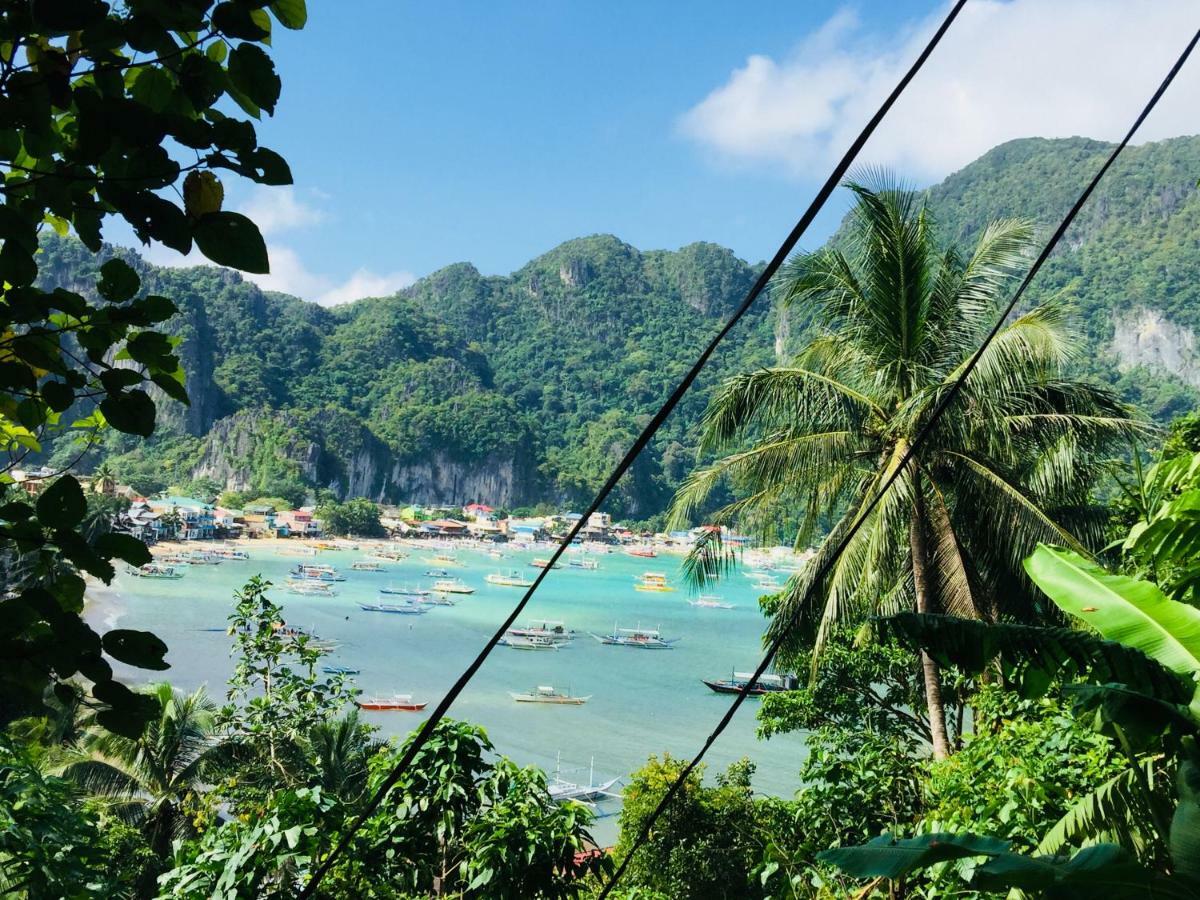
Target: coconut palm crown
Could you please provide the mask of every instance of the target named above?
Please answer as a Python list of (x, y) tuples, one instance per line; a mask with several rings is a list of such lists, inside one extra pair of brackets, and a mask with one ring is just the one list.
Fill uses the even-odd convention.
[[(834, 627), (903, 608), (987, 618), (1037, 618), (1020, 564), (1040, 540), (1082, 549), (1097, 535), (1100, 517), (1089, 499), (1089, 486), (1105, 450), (1142, 428), (1109, 391), (1065, 376), (1075, 347), (1061, 299), (1019, 312), (984, 350), (960, 391), (880, 503), (868, 513), (865, 508), (897, 468), (992, 326), (1028, 263), (1032, 226), (1020, 220), (998, 220), (985, 227), (969, 257), (938, 245), (932, 216), (920, 196), (880, 176), (870, 185), (848, 183), (856, 201), (844, 233), (828, 248), (790, 260), (774, 287), (784, 311), (806, 328), (806, 344), (787, 363), (733, 377), (716, 394), (703, 420), (701, 452), (719, 457), (691, 474), (675, 495), (673, 521), (692, 521), (718, 484), (730, 484), (740, 498), (705, 518), (744, 529), (762, 540), (776, 540), (778, 521), (800, 522), (795, 544), (804, 548), (820, 528), (828, 528), (814, 558), (772, 603), (771, 637), (783, 633), (792, 652), (812, 649), (815, 661)], [(936, 664), (922, 659), (935, 756), (948, 754)], [(730, 559), (715, 533), (695, 550), (690, 565), (699, 581), (719, 573)], [(807, 601), (815, 576), (860, 516), (862, 525)]]

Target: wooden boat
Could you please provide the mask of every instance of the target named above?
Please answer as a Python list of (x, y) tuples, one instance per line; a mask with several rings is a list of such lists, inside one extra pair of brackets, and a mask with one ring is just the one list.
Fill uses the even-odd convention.
[(337, 591), (332, 587), (332, 583), (323, 581), (308, 581), (301, 580), (287, 582), (286, 589), (288, 593), (296, 595), (319, 596), (331, 597), (337, 595)]
[(642, 558), (655, 558), (657, 555), (656, 551), (647, 545), (642, 547), (634, 547), (626, 550), (627, 555)]
[(344, 581), (345, 577), (340, 574), (332, 566), (312, 564), (300, 564), (290, 573), (294, 578), (307, 580), (332, 582), (339, 581)]
[(476, 590), (458, 579), (439, 579), (433, 583), (431, 590), (435, 593), (454, 594), (471, 594)]
[(538, 685), (532, 691), (524, 693), (508, 692), (515, 702), (563, 705), (582, 705), (590, 699), (591, 695), (583, 696), (574, 696), (568, 691), (558, 691), (552, 686)]
[(730, 609), (736, 608), (734, 604), (726, 603), (719, 596), (711, 595), (701, 595), (695, 599), (688, 601), (691, 606), (701, 608)]
[(510, 570), (505, 573), (493, 573), (486, 576), (485, 581), (490, 584), (501, 586), (518, 587), (528, 587), (532, 585), (533, 581), (522, 577), (516, 570)]
[(423, 711), (429, 703), (414, 701), (410, 694), (398, 694), (390, 697), (379, 697), (365, 698), (356, 702), (360, 709), (372, 711)]
[[(754, 686), (747, 691), (748, 696), (759, 696), (769, 693), (784, 691), (795, 688), (795, 677), (764, 673), (759, 677)], [(714, 680), (702, 679), (703, 683), (715, 692), (727, 694), (739, 693), (752, 679), (754, 673), (732, 672), (730, 678), (726, 680)]]
[(398, 588), (392, 585), (378, 589), (379, 594), (417, 597), (428, 596), (431, 592), (428, 590), (416, 587), (411, 587), (406, 585)]
[(462, 564), (451, 554), (437, 554), (426, 559), (428, 562), (435, 563), (444, 566), (458, 566)]
[(536, 558), (529, 563), (530, 566), (541, 569), (551, 568), (555, 569), (560, 568), (558, 564), (551, 565), (549, 559), (541, 558)]
[(594, 560), (582, 556), (578, 558), (569, 560), (567, 564), (569, 568), (575, 568), (585, 570), (596, 570), (599, 568), (598, 563)]
[(131, 567), (127, 568), (128, 573), (137, 577), (157, 579), (181, 579), (185, 573), (183, 569), (176, 566), (156, 563), (148, 563), (138, 567)]
[(249, 561), (249, 554), (244, 551), (232, 548), (215, 548), (209, 551), (211, 555), (218, 557), (223, 560), (230, 561)]
[(407, 615), (423, 615), (429, 611), (425, 606), (416, 603), (404, 604), (382, 604), (360, 603), (359, 605), (361, 610), (384, 613)]
[(425, 577), (438, 578), (445, 578), (449, 576), (449, 573), (446, 569), (434, 568), (425, 571), (424, 573)]
[(635, 584), (635, 590), (646, 592), (672, 592), (677, 590), (667, 582), (665, 574), (656, 572), (645, 572)]
[(591, 805), (606, 799), (619, 799), (621, 794), (612, 790), (620, 779), (615, 778), (597, 785), (594, 775), (594, 756), (589, 767), (589, 778), (587, 784), (572, 782), (562, 779), (561, 755), (556, 765), (553, 779), (549, 780), (547, 787), (549, 793), (554, 800), (561, 802), (573, 801)]
[(357, 668), (353, 668), (342, 665), (326, 665), (322, 667), (322, 671), (327, 674), (342, 675), (355, 675), (360, 674), (361, 670)]
[(359, 560), (352, 563), (351, 567), (353, 571), (371, 572), (376, 573), (384, 571), (383, 567), (379, 562), (370, 560)]
[(664, 639), (658, 630), (644, 629), (640, 627), (632, 629), (624, 629), (615, 627), (610, 635), (600, 635), (592, 633), (593, 637), (603, 644), (631, 647), (642, 649), (673, 649), (673, 645), (679, 638)]

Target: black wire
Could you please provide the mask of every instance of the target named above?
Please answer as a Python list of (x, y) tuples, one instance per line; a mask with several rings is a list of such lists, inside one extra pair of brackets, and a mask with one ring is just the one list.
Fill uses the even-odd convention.
[(767, 670), (798, 617), (871, 512), (907, 467), (949, 405), (958, 395), (981, 356), (997, 335), (1029, 285), (1085, 204), (1098, 184), (1152, 111), (1189, 57), (1200, 38), (1198, 29), (1122, 140), (1113, 150), (1051, 236), (1004, 310), (956, 380), (940, 401), (889, 478), (857, 517), (832, 554), (821, 567), (792, 616), (778, 632), (751, 678), (739, 691), (735, 699), (696, 755), (680, 773), (643, 826), (637, 839), (599, 895), (599, 900), (606, 898), (626, 870), (630, 861), (648, 838), (651, 829), (678, 790), (727, 726), (758, 680)]
[(955, 4), (925, 47), (837, 164), (807, 209), (756, 281), (737, 310), (708, 345), (611, 474), (588, 508), (555, 550), (547, 565), (539, 571), (534, 582), (475, 659), (460, 676), (410, 743), (401, 759), (315, 873), (300, 895), (301, 900), (310, 897), (335, 860), (345, 849), (354, 835), (404, 773), (450, 706), (483, 664), (493, 648), (524, 609), (548, 573), (588, 521), (592, 513), (596, 512), (696, 379), (720, 343), (742, 318), (793, 250), (813, 220), (846, 174), (857, 155), (957, 17), (968, 0), (956, 0)]

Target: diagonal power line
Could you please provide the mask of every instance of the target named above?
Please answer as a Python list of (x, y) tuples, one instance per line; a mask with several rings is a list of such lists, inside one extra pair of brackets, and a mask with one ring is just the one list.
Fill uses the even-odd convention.
[(810, 204), (732, 316), (706, 347), (697, 360), (612, 472), (588, 508), (555, 550), (546, 567), (540, 570), (533, 583), (470, 665), (465, 669), (409, 744), (405, 753), (316, 871), (299, 896), (301, 900), (311, 897), (333, 863), (345, 850), (366, 819), (376, 811), (386, 794), (400, 779), (431, 735), (432, 731), (483, 664), (494, 647), (524, 609), (545, 578), (593, 513), (597, 511), (697, 378), (718, 346), (743, 317), (790, 254), (845, 175), (859, 152), (934, 50), (968, 0), (956, 0), (954, 5), (922, 51), (863, 129), (832, 171)]
[(750, 691), (771, 664), (797, 618), (870, 514), (917, 454), (944, 412), (957, 397), (981, 356), (997, 335), (1029, 286), (1104, 176), (1135, 135), (1188, 59), (1200, 38), (1199, 29), (1193, 36), (1120, 142), (1112, 151), (1050, 237), (1011, 299), (963, 370), (943, 396), (891, 475), (860, 513), (813, 579), (792, 616), (779, 631), (750, 679), (741, 689), (699, 751), (681, 771), (642, 828), (635, 842), (599, 895), (599, 900), (606, 898), (625, 872), (630, 861), (648, 839), (651, 830), (674, 796), (730, 722)]

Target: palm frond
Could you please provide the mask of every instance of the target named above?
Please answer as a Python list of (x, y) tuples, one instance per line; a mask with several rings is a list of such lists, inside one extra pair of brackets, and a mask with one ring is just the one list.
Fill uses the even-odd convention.
[(1147, 784), (1170, 801), (1170, 786), (1173, 780), (1168, 773), (1160, 771), (1161, 760), (1150, 758), (1139, 761), (1140, 771), (1131, 767), (1122, 771), (1073, 804), (1066, 814), (1044, 835), (1037, 848), (1039, 854), (1057, 855), (1070, 847), (1079, 847), (1100, 839), (1119, 844), (1134, 854), (1141, 855), (1153, 841), (1154, 819), (1141, 786)]

